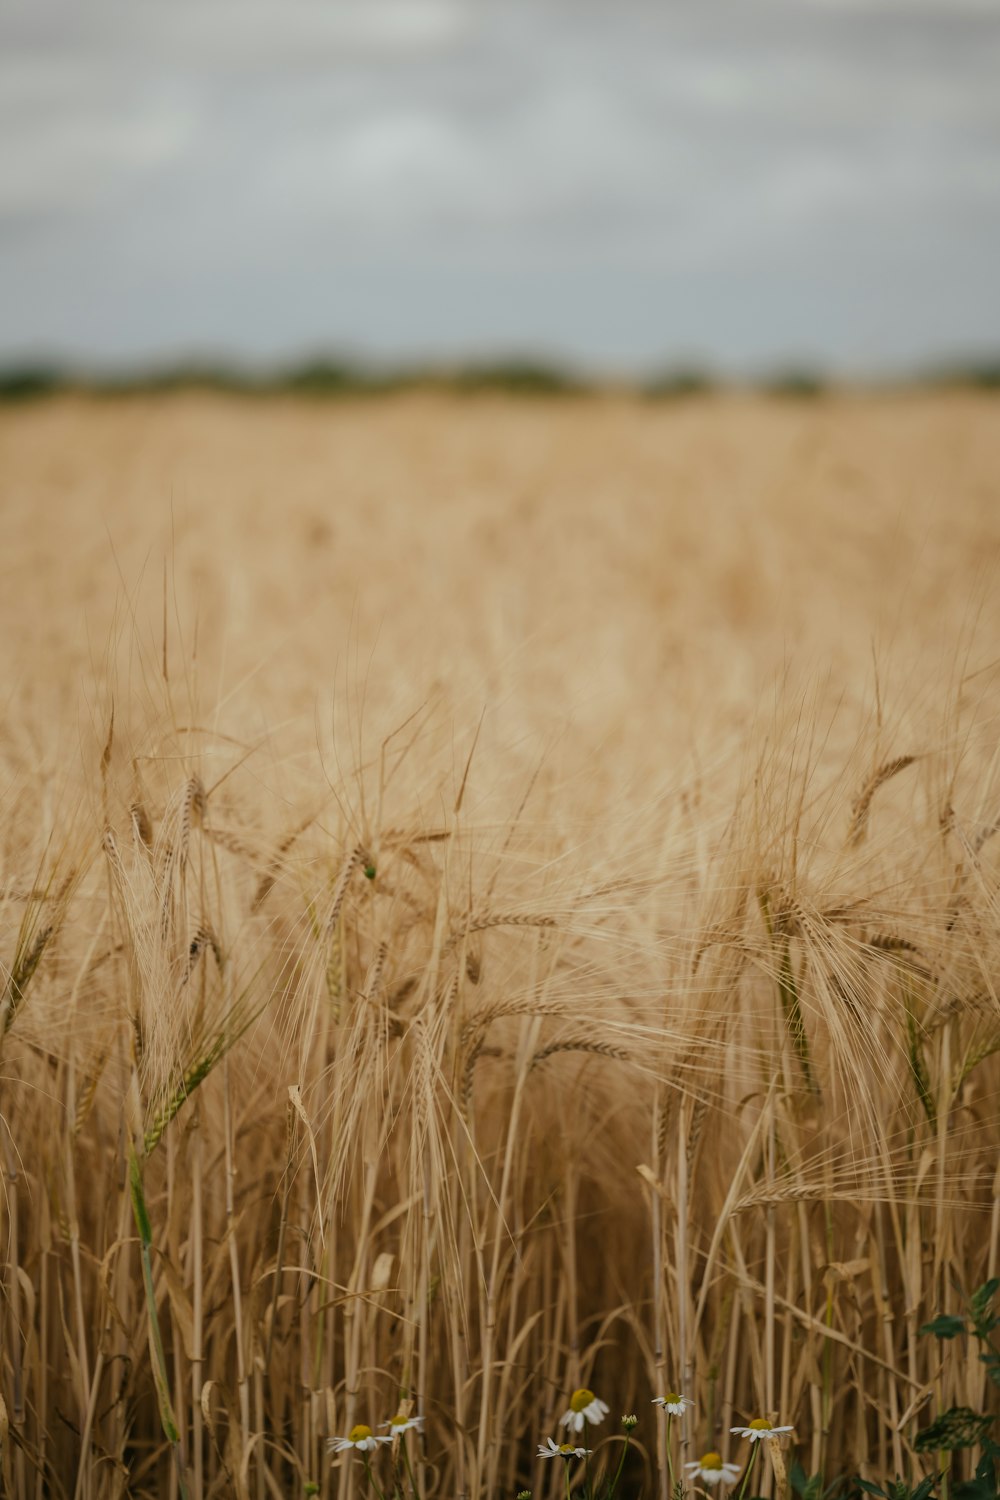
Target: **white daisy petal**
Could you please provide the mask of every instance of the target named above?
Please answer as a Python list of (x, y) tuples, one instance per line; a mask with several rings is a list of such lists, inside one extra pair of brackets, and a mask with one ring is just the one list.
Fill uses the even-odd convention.
[(363, 1452), (373, 1451), (380, 1444), (392, 1443), (392, 1438), (387, 1436), (376, 1436), (366, 1424), (356, 1424), (351, 1430), (347, 1437), (332, 1438), (328, 1439), (327, 1446), (332, 1452), (337, 1453), (350, 1449), (356, 1449)]
[(538, 1447), (538, 1456), (546, 1458), (560, 1457), (567, 1461), (571, 1458), (580, 1458), (588, 1456), (593, 1451), (582, 1447), (577, 1447), (572, 1444), (556, 1444), (551, 1437), (546, 1439), (545, 1444)]
[(708, 1452), (695, 1462), (688, 1462), (684, 1466), (688, 1471), (691, 1479), (699, 1479), (705, 1484), (712, 1485), (723, 1484), (732, 1485), (742, 1472), (740, 1465), (730, 1462), (723, 1462), (720, 1455), (715, 1452)]
[(735, 1434), (747, 1439), (752, 1443), (765, 1439), (771, 1439), (794, 1430), (793, 1426), (789, 1425), (775, 1427), (764, 1419), (755, 1419), (745, 1427), (734, 1427), (729, 1430)]
[(693, 1407), (694, 1403), (693, 1398), (673, 1392), (668, 1392), (667, 1396), (659, 1396), (653, 1399), (652, 1404), (660, 1405), (669, 1416), (681, 1416), (687, 1407)]
[(388, 1429), (392, 1437), (400, 1435), (410, 1430), (420, 1430), (424, 1420), (421, 1416), (405, 1417), (398, 1415), (389, 1421), (381, 1423), (381, 1426)]
[(610, 1409), (607, 1403), (595, 1396), (593, 1392), (586, 1388), (581, 1388), (573, 1393), (569, 1407), (559, 1419), (559, 1424), (568, 1427), (571, 1432), (581, 1432), (587, 1423), (595, 1425), (604, 1420)]

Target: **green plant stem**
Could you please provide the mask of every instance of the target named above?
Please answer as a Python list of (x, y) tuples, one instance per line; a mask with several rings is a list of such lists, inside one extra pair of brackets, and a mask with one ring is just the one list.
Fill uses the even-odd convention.
[(564, 1464), (564, 1473), (566, 1496), (566, 1500), (571, 1500), (571, 1492), (569, 1478), (569, 1460), (568, 1457)]
[(409, 1456), (405, 1435), (401, 1435), (400, 1441), (406, 1470), (414, 1497), (419, 1500), (419, 1491)]
[(149, 1339), (161, 1424), (174, 1458), (181, 1500), (189, 1500), (186, 1472), (180, 1448), (180, 1437), (170, 1398), (168, 1377), (154, 1290), (151, 1261), (152, 1231), (144, 1194), (141, 1169), (137, 1155), (132, 1151), (129, 1159), (130, 1193), (134, 1217), (139, 1235), (141, 1259), (148, 1320)]
[(616, 1493), (621, 1478), (629, 1446), (629, 1435), (626, 1433), (620, 1458), (612, 1483), (609, 1494), (609, 1500), (612, 1500)]
[(742, 1500), (748, 1485), (749, 1479), (754, 1466), (757, 1455), (757, 1451), (760, 1446), (759, 1441), (752, 1443), (752, 1450), (738, 1495), (737, 1500)]
[(672, 1456), (672, 1445), (671, 1428), (673, 1413), (667, 1413), (666, 1436), (666, 1453), (668, 1473), (671, 1495), (672, 1495), (675, 1483)]
[(369, 1485), (374, 1491), (379, 1500), (385, 1500), (385, 1496), (375, 1480), (371, 1470), (370, 1462), (366, 1452), (363, 1461), (366, 1475)]

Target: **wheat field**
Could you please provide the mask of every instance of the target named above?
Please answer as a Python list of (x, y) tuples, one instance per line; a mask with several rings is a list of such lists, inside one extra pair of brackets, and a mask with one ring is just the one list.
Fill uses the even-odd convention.
[[(661, 403), (618, 394), (539, 400), (418, 394), (336, 402), (212, 397), (59, 398), (0, 410), (5, 670), (0, 861), (1, 1471), (5, 1495), (92, 1500), (126, 1495), (353, 1498), (365, 1479), (354, 1454), (329, 1455), (326, 1440), (404, 1410), (425, 1419), (412, 1453), (415, 1487), (428, 1498), (559, 1494), (564, 1476), (534, 1454), (579, 1386), (610, 1404), (597, 1459), (616, 1450), (620, 1414), (638, 1414), (625, 1491), (667, 1500), (671, 1469), (712, 1449), (742, 1464), (747, 1448), (728, 1429), (760, 1416), (796, 1429), (784, 1453), (812, 1475), (931, 1473), (917, 1435), (947, 1405), (997, 1409), (975, 1349), (919, 1334), (1000, 1269), (1000, 588), (1000, 406), (986, 394), (940, 392), (779, 400), (736, 394)], [(695, 1401), (669, 1435), (651, 1399), (670, 1390)], [(777, 1493), (783, 1476), (761, 1467), (759, 1493)]]

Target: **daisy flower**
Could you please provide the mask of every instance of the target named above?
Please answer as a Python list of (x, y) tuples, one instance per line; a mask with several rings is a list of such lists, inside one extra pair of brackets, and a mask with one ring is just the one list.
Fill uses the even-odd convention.
[(581, 1447), (576, 1447), (569, 1443), (563, 1444), (556, 1444), (552, 1438), (547, 1438), (544, 1445), (540, 1444), (538, 1448), (538, 1457), (550, 1458), (561, 1457), (568, 1460), (574, 1457), (579, 1458), (589, 1456), (592, 1450)]
[(730, 1431), (753, 1442), (776, 1437), (780, 1434), (792, 1432), (794, 1430), (792, 1426), (782, 1426), (774, 1427), (768, 1420), (761, 1418), (755, 1418), (746, 1427), (732, 1427)]
[(392, 1437), (399, 1436), (409, 1430), (420, 1430), (424, 1419), (419, 1416), (407, 1417), (398, 1412), (389, 1422), (384, 1422), (380, 1425), (389, 1429)]
[(328, 1447), (335, 1453), (351, 1449), (357, 1449), (365, 1452), (374, 1450), (378, 1444), (391, 1443), (392, 1437), (374, 1435), (371, 1428), (364, 1424), (355, 1424), (346, 1438), (342, 1437), (328, 1439)]
[(609, 1412), (608, 1405), (596, 1397), (590, 1389), (580, 1388), (573, 1393), (569, 1407), (560, 1418), (560, 1425), (565, 1425), (573, 1432), (581, 1432), (587, 1423), (594, 1425), (600, 1423)]
[(673, 1392), (669, 1392), (664, 1396), (653, 1398), (652, 1404), (660, 1405), (667, 1414), (674, 1416), (682, 1416), (685, 1408), (694, 1406), (693, 1398)]
[(724, 1463), (719, 1452), (708, 1452), (695, 1462), (686, 1463), (685, 1467), (688, 1471), (691, 1480), (699, 1479), (704, 1483), (711, 1485), (722, 1483), (732, 1485), (741, 1473), (741, 1465), (729, 1462)]

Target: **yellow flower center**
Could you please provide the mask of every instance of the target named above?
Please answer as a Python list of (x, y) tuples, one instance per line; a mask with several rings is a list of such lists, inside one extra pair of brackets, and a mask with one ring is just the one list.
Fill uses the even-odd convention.
[(349, 1438), (349, 1442), (355, 1443), (372, 1437), (372, 1429), (368, 1426), (364, 1424), (357, 1424), (350, 1429)]
[(575, 1413), (579, 1413), (585, 1410), (595, 1399), (594, 1393), (590, 1390), (585, 1388), (580, 1388), (575, 1391), (572, 1396), (570, 1402), (570, 1409)]
[(721, 1455), (717, 1452), (712, 1451), (707, 1453), (702, 1456), (699, 1462), (700, 1468), (704, 1470), (721, 1470), (723, 1465)]
[(679, 1394), (675, 1392), (667, 1392), (665, 1399), (665, 1403), (670, 1404), (677, 1404), (681, 1399)]
[(575, 1452), (574, 1446), (570, 1444), (561, 1444), (559, 1448), (560, 1455), (573, 1456)]
[(397, 1427), (406, 1425), (408, 1419), (402, 1413), (397, 1413), (393, 1418), (391, 1424), (392, 1427)]
[(762, 1418), (758, 1418), (750, 1421), (748, 1425), (751, 1429), (758, 1431), (767, 1431), (772, 1430), (772, 1424), (767, 1420)]

